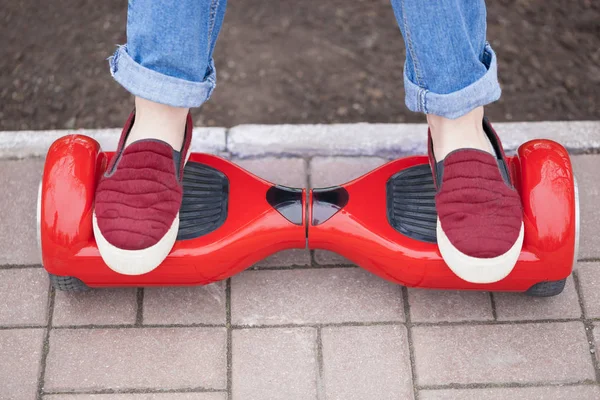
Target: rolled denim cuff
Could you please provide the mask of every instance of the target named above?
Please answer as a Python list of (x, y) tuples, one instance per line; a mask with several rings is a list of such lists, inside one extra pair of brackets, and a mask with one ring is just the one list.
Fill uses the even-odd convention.
[(486, 44), (483, 57), (483, 62), (488, 71), (479, 79), (470, 85), (452, 93), (444, 94), (435, 93), (419, 86), (410, 80), (407, 75), (405, 65), (404, 74), (405, 98), (406, 106), (412, 111), (435, 115), (447, 118), (454, 119), (464, 115), (476, 108), (493, 102), (499, 99), (501, 94), (501, 90), (497, 76), (497, 65), (496, 56), (490, 45)]
[(147, 68), (136, 62), (127, 52), (127, 46), (119, 46), (116, 52), (109, 59), (110, 72), (114, 79), (133, 95), (152, 101), (170, 106), (187, 108), (198, 107), (209, 99), (216, 85), (216, 75), (213, 60), (210, 60), (209, 71), (203, 82), (190, 81), (166, 75)]

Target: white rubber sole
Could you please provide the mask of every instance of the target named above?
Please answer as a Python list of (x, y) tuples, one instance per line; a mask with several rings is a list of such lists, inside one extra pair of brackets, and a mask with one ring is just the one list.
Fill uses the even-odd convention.
[(457, 276), (466, 281), (472, 283), (493, 283), (501, 280), (510, 274), (516, 264), (522, 248), (524, 236), (524, 227), (522, 223), (519, 235), (514, 245), (505, 253), (499, 256), (492, 258), (478, 258), (469, 256), (461, 252), (453, 246), (443, 230), (439, 218), (437, 219), (437, 240), (439, 249), (442, 257), (448, 266)]
[(150, 247), (139, 250), (129, 250), (121, 249), (109, 243), (102, 234), (97, 224), (96, 215), (94, 211), (93, 216), (93, 230), (99, 252), (107, 266), (114, 271), (124, 275), (141, 275), (150, 272), (159, 266), (168, 255), (176, 242), (179, 226), (179, 213), (175, 218), (170, 228), (160, 241)]

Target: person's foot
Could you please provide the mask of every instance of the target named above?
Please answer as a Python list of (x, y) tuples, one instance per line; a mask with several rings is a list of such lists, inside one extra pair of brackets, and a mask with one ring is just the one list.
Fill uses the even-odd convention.
[(136, 120), (126, 140), (125, 146), (142, 139), (155, 139), (160, 140), (168, 144), (174, 149), (180, 149), (183, 143), (184, 136), (189, 109), (169, 106), (153, 102), (136, 96), (135, 101), (135, 108)]
[(463, 127), (471, 131), (453, 140), (446, 140), (436, 147), (436, 141), (443, 132), (434, 132), (435, 125), (430, 127), (428, 142), (429, 158), (437, 193), (435, 198), (438, 215), (437, 230), (437, 240), (441, 255), (451, 270), (462, 279), (474, 283), (490, 283), (498, 281), (507, 276), (515, 266), (521, 250), (524, 236), (521, 204), (519, 195), (512, 183), (500, 140), (487, 120), (481, 115), (477, 129), (467, 123)]
[(96, 189), (95, 207), (93, 217), (93, 229), (99, 252), (108, 266), (114, 271), (128, 275), (137, 275), (149, 272), (157, 267), (167, 256), (175, 243), (179, 226), (179, 212), (183, 194), (182, 183), (184, 166), (189, 155), (193, 126), (190, 114), (185, 115), (179, 141), (176, 134), (167, 135), (169, 142), (152, 135), (151, 124), (140, 123), (138, 127), (145, 126), (147, 137), (138, 133), (136, 139), (132, 138), (138, 124), (138, 115), (132, 113), (123, 130), (117, 151)]

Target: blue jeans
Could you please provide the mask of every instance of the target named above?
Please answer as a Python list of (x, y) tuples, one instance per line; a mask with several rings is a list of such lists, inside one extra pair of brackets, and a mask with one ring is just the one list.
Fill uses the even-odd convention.
[[(478, 107), (499, 99), (501, 91), (497, 79), (497, 65), (495, 53), (486, 41), (486, 9), (484, 0), (391, 0), (395, 15), (405, 42), (406, 60), (404, 67), (404, 82), (407, 107), (413, 111), (453, 118), (459, 117)], [(216, 84), (216, 74), (212, 56), (225, 13), (226, 0), (130, 0), (128, 9), (127, 44), (119, 47), (109, 63), (113, 77), (132, 94), (156, 102), (178, 107), (197, 107), (208, 100)]]

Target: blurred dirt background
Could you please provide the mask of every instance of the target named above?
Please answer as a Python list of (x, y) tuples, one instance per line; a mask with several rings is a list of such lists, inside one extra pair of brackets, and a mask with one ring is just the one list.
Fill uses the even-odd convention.
[[(218, 74), (218, 87), (210, 101), (195, 113), (196, 125), (229, 126), (244, 123), (422, 122), (424, 116), (411, 113), (404, 106), (402, 82), (403, 42), (388, 0), (229, 0), (229, 6), (215, 55)], [(0, 0), (0, 130), (120, 127), (133, 106), (129, 94), (111, 79), (105, 59), (115, 51), (116, 44), (125, 42), (126, 10), (127, 2), (122, 0), (67, 0), (37, 1)], [(600, 0), (495, 0), (488, 2), (488, 37), (499, 57), (499, 72), (503, 90), (503, 98), (488, 108), (487, 113), (494, 121), (567, 120), (600, 119)]]

